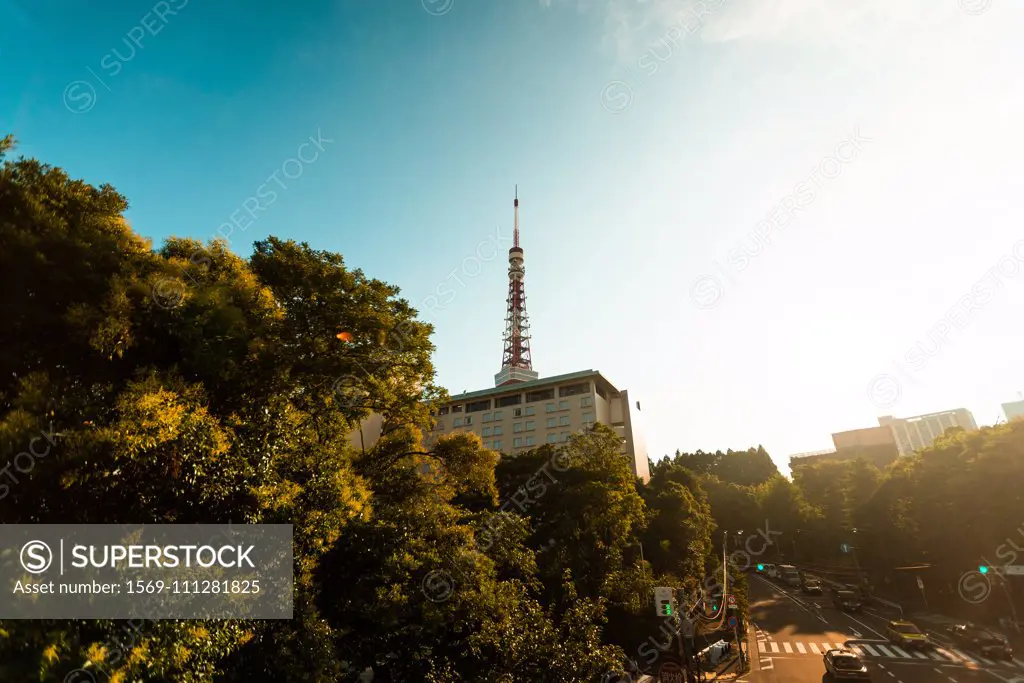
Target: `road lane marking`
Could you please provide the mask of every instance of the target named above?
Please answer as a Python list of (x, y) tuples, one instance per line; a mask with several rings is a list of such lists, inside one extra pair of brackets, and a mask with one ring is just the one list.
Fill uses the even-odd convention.
[(886, 636), (858, 619), (851, 614), (843, 612), (843, 614), (847, 617), (874, 633), (885, 640)]
[(947, 661), (947, 658), (943, 657), (936, 649), (936, 651), (929, 653), (931, 657), (933, 660), (942, 661)]
[(907, 652), (898, 647), (894, 646), (890, 646), (892, 650), (902, 657), (909, 659), (913, 657)]
[(814, 653), (814, 654), (819, 655), (821, 654), (816, 643), (810, 643), (809, 646)]
[(949, 660), (956, 662), (960, 662), (960, 659), (953, 653), (942, 648), (937, 648), (936, 652), (944, 657)]
[(797, 650), (802, 654), (806, 654), (806, 650), (803, 644), (798, 642), (799, 643), (796, 643)]
[(784, 642), (783, 645), (784, 649), (787, 654), (792, 654), (793, 650), (789, 642)]
[(872, 656), (878, 656), (878, 653), (869, 645), (860, 643), (858, 647), (862, 648), (868, 652)]
[(978, 663), (974, 659), (962, 652), (958, 650), (954, 649), (950, 649), (951, 652), (969, 663)]
[(884, 646), (879, 644), (875, 646), (886, 656), (889, 657), (893, 657), (895, 656), (889, 649)]
[(915, 651), (913, 654), (918, 658), (920, 659), (927, 660), (928, 658), (925, 654), (919, 651)]
[(770, 582), (766, 579), (758, 577), (775, 591), (788, 598), (794, 602), (799, 608), (826, 624), (829, 622), (819, 614), (812, 611), (801, 602), (785, 591), (780, 589), (780, 587)]
[(759, 653), (763, 653), (766, 652), (765, 642), (758, 641), (758, 647)]
[(772, 653), (778, 653), (780, 652), (779, 647), (777, 642), (771, 642), (770, 644)]

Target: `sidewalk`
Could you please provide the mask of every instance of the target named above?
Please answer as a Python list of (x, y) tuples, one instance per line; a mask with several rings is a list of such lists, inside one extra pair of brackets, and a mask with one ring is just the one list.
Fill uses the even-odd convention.
[[(704, 663), (708, 668), (703, 670), (703, 680), (709, 682), (714, 681), (718, 682), (731, 681), (744, 674), (741, 668), (739, 656), (734, 646), (728, 655), (715, 665)], [(744, 648), (744, 657), (748, 657), (748, 647)]]
[(731, 681), (744, 674), (740, 669), (739, 657), (734, 654), (728, 657), (717, 665), (715, 671), (711, 672), (704, 672), (704, 681)]

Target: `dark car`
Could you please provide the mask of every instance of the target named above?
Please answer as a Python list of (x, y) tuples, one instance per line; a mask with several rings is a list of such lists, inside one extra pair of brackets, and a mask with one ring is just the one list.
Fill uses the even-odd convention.
[(847, 590), (836, 590), (833, 596), (833, 602), (835, 607), (843, 611), (860, 611), (862, 606), (859, 596), (855, 592)]
[(968, 624), (950, 627), (949, 632), (954, 641), (963, 648), (983, 656), (1001, 658), (1009, 661), (1013, 659), (1013, 649), (1003, 636), (983, 628)]
[(870, 680), (871, 676), (863, 662), (852, 651), (841, 649), (833, 649), (826, 652), (823, 657), (826, 674), (834, 679)]
[(925, 649), (930, 647), (930, 642), (928, 636), (921, 631), (916, 625), (907, 621), (898, 620), (888, 622), (887, 632), (886, 635), (893, 644), (909, 649)]
[(812, 595), (823, 595), (823, 589), (821, 583), (816, 579), (805, 579), (803, 583), (802, 590), (805, 594)]

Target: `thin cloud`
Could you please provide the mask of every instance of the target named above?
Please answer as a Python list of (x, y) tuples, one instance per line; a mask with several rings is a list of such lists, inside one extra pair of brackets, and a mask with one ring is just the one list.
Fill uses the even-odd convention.
[(745, 41), (807, 43), (826, 45), (844, 51), (869, 50), (873, 47), (906, 39), (942, 40), (942, 36), (963, 28), (970, 21), (996, 21), (995, 17), (970, 16), (962, 10), (957, 1), (939, 2), (932, 0), (858, 0), (854, 2), (833, 2), (825, 0), (539, 0), (543, 7), (575, 5), (579, 12), (604, 14), (603, 46), (615, 55), (619, 61), (630, 62), (664, 36), (669, 27), (679, 25), (688, 15), (701, 17), (702, 29), (686, 39), (714, 43)]

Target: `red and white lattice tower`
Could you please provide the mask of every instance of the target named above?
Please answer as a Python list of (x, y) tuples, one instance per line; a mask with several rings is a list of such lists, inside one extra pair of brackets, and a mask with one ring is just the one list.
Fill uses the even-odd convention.
[(539, 375), (532, 368), (529, 340), (529, 325), (527, 316), (524, 283), (525, 270), (523, 252), (519, 242), (519, 209), (518, 195), (516, 186), (514, 205), (514, 221), (513, 244), (509, 251), (509, 282), (502, 368), (495, 376), (496, 386), (538, 379)]

